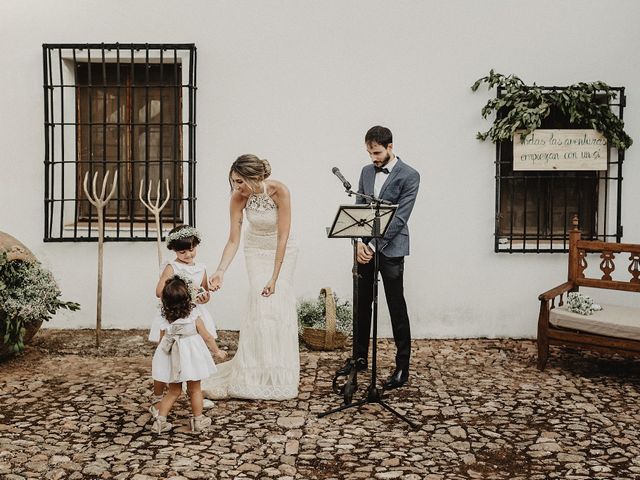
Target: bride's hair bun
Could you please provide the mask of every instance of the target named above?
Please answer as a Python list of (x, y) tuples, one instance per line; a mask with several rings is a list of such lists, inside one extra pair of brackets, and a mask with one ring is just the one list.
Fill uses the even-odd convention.
[(262, 159), (255, 155), (251, 154), (245, 154), (238, 157), (232, 164), (229, 174), (230, 185), (232, 184), (231, 179), (231, 173), (235, 172), (242, 177), (253, 182), (259, 182), (267, 178), (271, 175), (271, 168), (270, 164), (266, 159)]
[(271, 174), (271, 167), (269, 162), (265, 159), (261, 159), (262, 164), (263, 162), (264, 174), (264, 179), (268, 178)]

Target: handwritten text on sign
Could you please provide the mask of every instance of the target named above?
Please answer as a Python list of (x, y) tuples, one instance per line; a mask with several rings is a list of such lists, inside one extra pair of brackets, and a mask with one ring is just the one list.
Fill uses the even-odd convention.
[(514, 170), (607, 170), (607, 155), (608, 151), (606, 138), (597, 130), (581, 129), (538, 129), (526, 136), (523, 142), (518, 131), (514, 136), (513, 163)]

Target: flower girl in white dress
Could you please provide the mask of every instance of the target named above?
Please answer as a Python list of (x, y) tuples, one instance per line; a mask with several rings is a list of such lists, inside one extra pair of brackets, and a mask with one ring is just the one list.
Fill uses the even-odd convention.
[(186, 382), (193, 414), (190, 423), (191, 431), (199, 431), (211, 425), (211, 419), (203, 415), (203, 398), (200, 382), (215, 372), (216, 368), (207, 346), (213, 349), (215, 343), (212, 334), (208, 331), (193, 302), (196, 293), (189, 279), (176, 275), (167, 280), (161, 293), (163, 322), (160, 326), (161, 341), (157, 347), (152, 362), (152, 379), (168, 384), (168, 389), (159, 404), (152, 428), (158, 434), (169, 430), (173, 427), (166, 419), (171, 408), (182, 392), (182, 382)]
[(212, 399), (229, 397), (250, 399), (283, 400), (297, 397), (300, 371), (296, 302), (293, 280), (297, 254), (297, 249), (290, 239), (291, 208), (289, 191), (285, 185), (275, 180), (266, 180), (271, 171), (269, 163), (253, 155), (241, 155), (232, 165), (229, 177), (233, 190), (230, 202), (231, 221), (229, 239), (224, 249), (218, 269), (209, 279), (210, 290), (215, 291), (221, 287), (224, 273), (238, 250), (244, 211), (248, 223), (244, 238), (244, 252), (250, 288), (244, 316), (241, 321), (238, 348), (234, 357), (229, 361), (218, 365), (218, 372), (201, 383), (205, 396)]
[[(156, 287), (156, 296), (160, 298), (166, 282), (172, 276), (178, 274), (187, 278), (198, 290), (194, 309), (202, 320), (205, 326), (215, 339), (217, 335), (213, 318), (204, 305), (211, 299), (208, 289), (206, 266), (202, 263), (196, 262), (197, 248), (201, 241), (201, 233), (195, 228), (188, 225), (179, 225), (169, 232), (166, 239), (167, 248), (175, 252), (175, 259), (167, 263), (162, 272)], [(157, 404), (161, 399), (166, 386), (164, 382), (154, 380), (153, 391), (150, 410), (153, 415), (157, 414)], [(166, 322), (159, 311), (152, 324), (149, 335), (149, 340), (156, 342), (160, 340), (160, 327)], [(224, 360), (227, 355), (226, 351), (220, 349), (214, 340), (211, 344), (213, 354), (217, 360)]]

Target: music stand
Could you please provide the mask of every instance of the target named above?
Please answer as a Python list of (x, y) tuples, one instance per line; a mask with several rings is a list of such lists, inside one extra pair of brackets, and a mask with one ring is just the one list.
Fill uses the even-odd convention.
[[(340, 205), (331, 227), (327, 227), (327, 234), (329, 238), (351, 238), (353, 247), (353, 265), (352, 269), (353, 285), (352, 313), (353, 317), (352, 328), (352, 357), (348, 361), (350, 371), (343, 386), (338, 387), (338, 379), (343, 375), (335, 375), (332, 384), (332, 388), (336, 394), (343, 394), (345, 404), (350, 404), (357, 385), (357, 373), (355, 367), (357, 338), (358, 300), (359, 296), (358, 283), (359, 276), (358, 272), (357, 249), (358, 239), (371, 236), (374, 228), (375, 212), (373, 205), (356, 204)], [(384, 236), (396, 209), (385, 205), (379, 221), (384, 223), (379, 230)]]
[[(328, 238), (360, 238), (373, 236), (374, 223), (376, 219), (376, 208), (374, 205), (352, 204), (350, 205), (340, 205), (331, 227), (328, 232)], [(392, 218), (397, 208), (397, 205), (379, 205), (380, 236), (384, 236)]]
[[(334, 409), (319, 414), (319, 418), (353, 407), (358, 407), (367, 403), (377, 403), (416, 429), (417, 425), (385, 403), (382, 398), (382, 392), (376, 386), (377, 360), (377, 333), (379, 257), (378, 239), (383, 237), (397, 209), (397, 205), (382, 205), (383, 200), (367, 196), (366, 198), (374, 202), (369, 205), (341, 205), (328, 233), (328, 238), (351, 238), (354, 244), (354, 259), (353, 274), (354, 278), (353, 325), (351, 372), (344, 387), (344, 394), (345, 404)], [(372, 321), (373, 330), (372, 335), (372, 351), (371, 380), (365, 398), (351, 404), (352, 395), (357, 385), (356, 351), (357, 337), (357, 284), (358, 280), (357, 265), (357, 238), (373, 238), (375, 246), (374, 259), (373, 304)], [(351, 193), (365, 197), (364, 195), (349, 191)], [(334, 379), (334, 390), (337, 379), (337, 375)]]

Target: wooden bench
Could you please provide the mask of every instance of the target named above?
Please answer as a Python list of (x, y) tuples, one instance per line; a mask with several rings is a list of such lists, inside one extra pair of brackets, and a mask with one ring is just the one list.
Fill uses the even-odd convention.
[[(629, 244), (582, 240), (576, 215), (572, 220), (573, 227), (570, 233), (570, 243), (568, 261), (568, 281), (538, 296), (540, 303), (537, 340), (538, 354), (537, 366), (539, 370), (544, 370), (548, 357), (550, 344), (590, 350), (607, 353), (615, 353), (626, 356), (640, 356), (640, 303), (635, 307), (625, 307), (613, 305), (602, 305), (603, 310), (590, 315), (581, 315), (568, 311), (564, 305), (566, 293), (578, 291), (580, 287), (586, 287), (640, 293), (640, 244)], [(594, 258), (594, 254), (598, 254), (600, 278), (586, 277), (585, 273), (588, 259)], [(625, 273), (625, 280), (612, 279), (617, 254), (619, 263), (625, 263), (626, 270), (631, 278)], [(596, 297), (594, 302), (599, 303)]]

